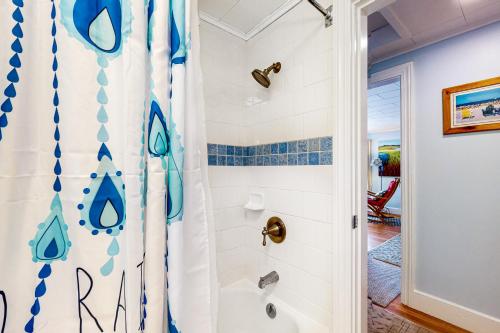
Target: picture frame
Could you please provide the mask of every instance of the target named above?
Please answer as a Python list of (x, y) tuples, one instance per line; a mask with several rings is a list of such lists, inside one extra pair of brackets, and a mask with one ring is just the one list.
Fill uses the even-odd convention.
[(442, 90), (443, 106), (443, 135), (467, 133), (486, 131), (500, 130), (500, 76), (488, 79), (447, 88)]

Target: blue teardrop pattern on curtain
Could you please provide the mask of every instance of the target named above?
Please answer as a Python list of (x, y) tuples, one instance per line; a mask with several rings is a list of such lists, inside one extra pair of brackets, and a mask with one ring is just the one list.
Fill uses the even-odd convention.
[(0, 142), (2, 141), (3, 137), (2, 129), (7, 127), (9, 123), (8, 120), (8, 113), (12, 112), (14, 108), (13, 105), (13, 100), (16, 98), (17, 94), (15, 86), (19, 81), (19, 77), (17, 69), (21, 67), (21, 60), (19, 56), (23, 51), (21, 40), (23, 37), (22, 25), (24, 22), (24, 18), (22, 13), (22, 9), (24, 6), (24, 0), (13, 0), (11, 1), (14, 6), (14, 10), (11, 16), (14, 26), (11, 32), (14, 40), (11, 45), (11, 49), (13, 53), (9, 60), (10, 69), (7, 74), (7, 86), (4, 91), (3, 95), (0, 100)]
[(167, 181), (167, 223), (169, 224), (177, 221), (181, 221), (183, 216), (183, 179), (184, 157), (184, 148), (181, 142), (181, 137), (177, 132), (175, 123), (171, 115), (169, 123), (170, 145), (170, 149), (168, 157), (168, 163), (167, 170), (168, 174)]
[(171, 314), (169, 301), (168, 303), (167, 301), (167, 309), (168, 315), (167, 313), (168, 319), (168, 329), (169, 333), (180, 333), (176, 326), (176, 323)]
[(119, 224), (123, 221), (124, 209), (122, 200), (114, 184), (107, 172), (104, 176), (89, 210), (89, 219), (92, 226), (98, 229), (105, 229), (112, 228)]
[(122, 46), (126, 37), (130, 34), (132, 17), (129, 0), (68, 0), (61, 1), (62, 21), (63, 23), (72, 36), (78, 39), (87, 47), (93, 50), (99, 54), (105, 54), (115, 56), (121, 53)]
[(35, 317), (39, 315), (41, 308), (39, 299), (45, 295), (47, 291), (45, 280), (47, 278), (51, 275), (52, 271), (50, 264), (45, 263), (41, 269), (38, 274), (40, 281), (36, 287), (34, 293), (35, 299), (30, 309), (31, 318), (27, 322), (24, 327), (24, 332), (29, 333), (33, 333), (35, 324)]
[(108, 261), (101, 267), (100, 271), (103, 276), (107, 276), (113, 271), (114, 265), (114, 257), (119, 254), (119, 245), (117, 240), (116, 237), (113, 237), (112, 241), (109, 245), (107, 251), (107, 253), (109, 257)]
[(35, 299), (30, 309), (31, 318), (27, 322), (24, 327), (24, 332), (29, 333), (34, 333), (35, 317), (40, 314), (41, 308), (39, 299), (45, 295), (47, 291), (45, 280), (47, 278), (51, 275), (52, 271), (50, 264), (45, 263), (40, 270), (38, 274), (40, 281), (36, 287), (34, 293)]
[(90, 230), (94, 236), (102, 232), (112, 236), (117, 236), (123, 228), (126, 220), (125, 211), (125, 186), (121, 178), (122, 173), (116, 169), (112, 161), (108, 150), (101, 147), (100, 154), (100, 160), (98, 168), (96, 172), (91, 174), (91, 182), (89, 186), (83, 190), (84, 196), (83, 201), (78, 206), (81, 216), (80, 224)]
[(139, 164), (140, 173), (139, 177), (140, 183), (140, 196), (141, 200), (140, 205), (140, 211), (141, 229), (144, 234), (145, 224), (144, 225), (145, 217), (145, 212), (147, 201), (147, 169), (145, 157), (145, 142), (146, 112), (145, 108), (142, 117), (141, 135), (140, 138), (141, 146), (139, 154), (141, 158)]
[[(31, 248), (33, 262), (44, 262), (44, 264), (37, 275), (40, 280), (34, 291), (35, 300), (30, 309), (31, 318), (27, 322), (24, 327), (24, 331), (28, 333), (33, 333), (35, 329), (35, 318), (40, 314), (41, 310), (39, 298), (43, 297), (47, 291), (45, 280), (52, 274), (51, 263), (57, 260), (66, 260), (71, 243), (68, 238), (67, 230), (68, 228), (64, 221), (62, 210), (62, 205), (59, 197), (62, 187), (59, 177), (62, 173), (62, 169), (60, 161), (61, 151), (59, 144), (61, 138), (59, 127), (60, 118), (59, 113), (59, 101), (57, 71), (58, 67), (57, 62), (57, 52), (58, 50), (56, 36), (57, 32), (56, 23), (56, 7), (53, 0), (51, 0), (51, 8), (50, 12), (51, 24), (51, 32), (52, 40), (51, 49), (53, 56), (52, 68), (53, 72), (52, 86), (53, 92), (52, 104), (54, 108), (53, 120), (55, 128), (53, 137), (55, 141), (54, 155), (55, 159), (55, 164), (53, 170), (55, 179), (52, 188), (55, 192), (50, 208), (49, 216), (39, 226), (34, 239), (28, 243)], [(17, 50), (21, 50), (21, 45), (17, 45)]]
[(37, 233), (34, 239), (29, 242), (29, 244), (32, 250), (32, 258), (34, 262), (43, 262), (49, 264), (56, 260), (66, 260), (69, 249), (71, 246), (71, 242), (69, 241), (67, 232), (68, 228), (64, 221), (61, 202), (58, 194), (56, 193), (52, 201), (50, 213), (43, 223), (39, 224)]
[(153, 27), (154, 23), (153, 16), (155, 9), (155, 0), (150, 0), (148, 1), (147, 12), (147, 22), (148, 26), (147, 41), (147, 47), (150, 52), (151, 49), (153, 34)]
[(167, 223), (170, 224), (177, 221), (181, 221), (183, 216), (183, 182), (181, 170), (182, 167), (178, 165), (178, 161), (170, 154), (168, 162), (168, 179), (167, 188), (168, 186), (167, 195)]
[(147, 304), (146, 287), (144, 282), (143, 287), (143, 294), (141, 298), (142, 313), (142, 317), (140, 319), (140, 330), (143, 331), (146, 329), (147, 309)]
[[(148, 151), (152, 156), (162, 158), (162, 164), (167, 173), (167, 188), (166, 199), (167, 223), (170, 223), (181, 220), (183, 215), (183, 181), (182, 176), (184, 153), (184, 149), (180, 141), (180, 135), (177, 134), (174, 122), (172, 118), (169, 123), (170, 127), (168, 131), (161, 108), (153, 95), (150, 110), (148, 132)], [(168, 161), (164, 158), (168, 155)]]
[(121, 4), (119, 0), (104, 0), (98, 1), (76, 0), (73, 12), (73, 20), (77, 30), (82, 36), (86, 40), (92, 45), (104, 52), (109, 53), (115, 52), (120, 46), (121, 42)]
[[(176, 128), (174, 113), (178, 112), (182, 113), (185, 110), (174, 110), (172, 101), (175, 100), (177, 95), (175, 91), (171, 90), (170, 93), (171, 100), (168, 125), (168, 132), (170, 140), (170, 147), (167, 170), (168, 174), (168, 186), (166, 202), (167, 206), (167, 223), (170, 224), (178, 221), (182, 221), (183, 213), (183, 179), (184, 157), (184, 149), (181, 137)], [(174, 82), (176, 73), (181, 74), (173, 69), (178, 66), (182, 68), (186, 64), (188, 46), (185, 29), (186, 9), (185, 0), (170, 0), (170, 60), (171, 64), (170, 77), (171, 89), (176, 86)]]
[(185, 0), (170, 0), (170, 26), (171, 30), (170, 37), (170, 45), (171, 49), (170, 51), (172, 64), (183, 64), (186, 62), (187, 52), (186, 47), (185, 24)]
[(158, 157), (162, 157), (166, 156), (169, 151), (170, 144), (166, 125), (163, 114), (161, 110), (157, 101), (153, 100), (151, 106), (149, 117), (148, 134), (148, 149), (151, 155)]

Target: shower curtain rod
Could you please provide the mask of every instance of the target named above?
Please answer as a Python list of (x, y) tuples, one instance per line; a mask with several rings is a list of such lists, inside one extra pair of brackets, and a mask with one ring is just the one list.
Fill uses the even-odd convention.
[(321, 6), (316, 0), (307, 0), (310, 4), (316, 8), (325, 18), (325, 27), (328, 27), (332, 25), (332, 18), (331, 14), (332, 10), (332, 6), (330, 6), (327, 8), (326, 9)]

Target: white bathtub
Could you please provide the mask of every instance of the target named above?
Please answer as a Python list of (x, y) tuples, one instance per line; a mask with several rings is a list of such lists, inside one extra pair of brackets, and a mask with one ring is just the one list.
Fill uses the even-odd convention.
[[(256, 284), (246, 280), (242, 280), (221, 289), (219, 302), (218, 333), (324, 333), (328, 333), (328, 329), (305, 316), (282, 301), (270, 295), (259, 289)], [(269, 318), (266, 312), (266, 306), (269, 302), (275, 305), (277, 314), (274, 319)]]

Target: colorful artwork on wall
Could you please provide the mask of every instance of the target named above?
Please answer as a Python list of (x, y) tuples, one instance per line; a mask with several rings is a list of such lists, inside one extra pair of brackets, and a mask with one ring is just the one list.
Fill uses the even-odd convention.
[(447, 88), (443, 90), (443, 131), (445, 135), (473, 132), (496, 130), (500, 130), (500, 77), (471, 83), (459, 86)]
[(391, 140), (389, 141), (380, 141), (378, 149), (378, 158), (382, 161), (382, 165), (379, 168), (379, 176), (384, 177), (400, 177), (400, 157), (401, 147), (400, 140)]

